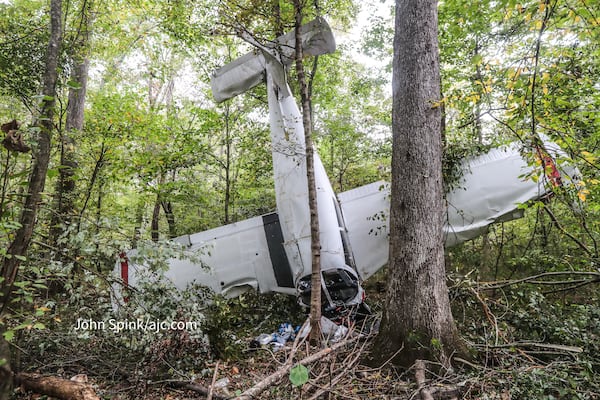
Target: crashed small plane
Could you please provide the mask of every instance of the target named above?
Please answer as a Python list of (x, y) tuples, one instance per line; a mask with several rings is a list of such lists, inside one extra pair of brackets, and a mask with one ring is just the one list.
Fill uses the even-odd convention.
[[(184, 259), (171, 259), (165, 275), (178, 288), (183, 289), (195, 282), (228, 297), (234, 297), (246, 291), (277, 292), (298, 296), (300, 304), (308, 305), (310, 297), (311, 239), (303, 119), (286, 80), (286, 68), (295, 58), (293, 31), (266, 45), (252, 42), (256, 49), (216, 71), (211, 82), (214, 99), (220, 103), (266, 81), (267, 89), (276, 200), (276, 212), (174, 239), (202, 261), (194, 262)], [(388, 183), (377, 182), (335, 195), (320, 158), (316, 152), (314, 163), (320, 230), (323, 310), (331, 311), (352, 306), (364, 307), (364, 291), (360, 283), (386, 265), (388, 258), (388, 227), (386, 219), (390, 205)], [(519, 218), (523, 214), (518, 205), (548, 195), (560, 179), (570, 179), (565, 171), (558, 171), (553, 159), (563, 154), (558, 146), (544, 139), (541, 146), (544, 162), (554, 175), (553, 179), (529, 179), (522, 178), (534, 171), (522, 156), (519, 145), (514, 144), (499, 148), (464, 162), (462, 179), (457, 188), (447, 193), (446, 247), (478, 237), (491, 223)], [(319, 18), (302, 27), (302, 43), (305, 57), (331, 53), (335, 50), (334, 36), (326, 22)], [(122, 278), (123, 284), (134, 288), (141, 273), (149, 268), (143, 264), (131, 262), (137, 251), (131, 250), (117, 261), (115, 273)]]

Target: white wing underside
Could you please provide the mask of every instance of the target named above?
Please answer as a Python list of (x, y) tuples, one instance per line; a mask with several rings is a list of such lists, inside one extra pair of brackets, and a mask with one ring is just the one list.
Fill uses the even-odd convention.
[[(518, 144), (514, 144), (491, 150), (485, 154), (469, 159), (463, 163), (464, 174), (457, 188), (446, 195), (447, 217), (444, 229), (446, 239), (445, 246), (449, 247), (472, 239), (486, 232), (489, 226), (494, 223), (520, 218), (523, 214), (523, 209), (519, 205), (544, 196), (550, 191), (544, 183), (545, 179), (541, 178), (536, 182), (530, 178), (524, 178), (533, 171), (520, 154)], [(389, 256), (389, 246), (388, 242), (389, 226), (390, 186), (385, 182), (377, 182), (342, 193), (338, 195), (356, 264), (362, 279), (366, 279), (386, 264)], [(560, 148), (552, 142), (545, 142), (545, 148), (554, 155), (562, 154)], [(577, 174), (577, 170), (561, 171), (563, 178), (570, 179)]]

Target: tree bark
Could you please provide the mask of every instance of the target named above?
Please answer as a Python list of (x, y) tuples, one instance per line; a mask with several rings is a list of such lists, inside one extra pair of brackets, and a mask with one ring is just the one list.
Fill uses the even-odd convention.
[[(50, 158), (51, 140), (53, 126), (58, 63), (62, 39), (62, 0), (51, 0), (50, 7), (50, 35), (46, 58), (46, 63), (43, 81), (43, 97), (40, 114), (35, 124), (40, 128), (34, 152), (34, 159), (33, 168), (29, 179), (28, 190), (24, 206), (21, 213), (20, 222), (21, 226), (15, 233), (2, 264), (1, 276), (4, 278), (0, 286), (0, 295), (2, 299), (0, 306), (0, 316), (5, 312), (17, 274), (21, 259), (25, 256), (35, 227), (37, 213), (41, 200)], [(10, 353), (6, 344), (0, 344), (0, 360), (5, 360), (1, 373), (3, 379), (10, 371)], [(10, 385), (2, 384), (0, 388), (0, 400), (9, 399), (11, 390)], [(4, 328), (0, 328), (0, 342), (5, 340), (2, 335)]]
[(26, 390), (50, 396), (63, 400), (100, 400), (100, 399), (89, 384), (74, 381), (50, 376), (45, 377), (36, 374), (20, 373), (15, 378), (16, 384), (21, 386)]
[(310, 216), (311, 238), (312, 271), (311, 280), (311, 306), (310, 317), (311, 325), (310, 342), (315, 345), (320, 341), (321, 299), (321, 274), (320, 251), (320, 241), (317, 196), (314, 167), (314, 151), (312, 139), (312, 129), (310, 99), (308, 95), (308, 91), (302, 59), (303, 57), (302, 41), (300, 33), (300, 29), (302, 21), (302, 6), (299, 0), (294, 0), (295, 16), (295, 33), (296, 67), (301, 96), (302, 106), (303, 122), (305, 137), (308, 190)]
[(377, 360), (385, 360), (404, 345), (404, 349), (393, 362), (408, 367), (417, 359), (436, 359), (447, 366), (450, 354), (457, 350), (461, 353), (464, 347), (459, 337), (451, 312), (445, 274), (443, 236), (442, 232), (444, 211), (442, 169), (441, 95), (437, 33), (437, 0), (396, 0), (393, 72), (393, 109), (392, 113), (393, 141), (390, 229), (390, 252), (386, 298), (380, 332), (376, 340), (374, 355)]

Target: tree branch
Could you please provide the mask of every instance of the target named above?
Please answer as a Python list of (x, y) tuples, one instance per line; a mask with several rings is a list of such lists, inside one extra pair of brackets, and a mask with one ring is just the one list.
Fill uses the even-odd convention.
[[(273, 385), (286, 375), (295, 364), (291, 363), (286, 363), (284, 366), (254, 385), (254, 386), (244, 392), (239, 396), (236, 397), (232, 400), (249, 400), (259, 398), (259, 396), (264, 390)], [(310, 364), (319, 360), (341, 348), (359, 339), (362, 335), (357, 335), (353, 337), (335, 344), (318, 352), (308, 356), (298, 362), (297, 364), (304, 365)]]
[[(589, 282), (600, 281), (600, 272), (588, 271), (565, 271), (563, 272), (547, 272), (523, 278), (514, 280), (493, 282), (483, 283), (481, 289), (484, 290), (490, 290), (502, 288), (514, 285), (520, 283), (529, 283), (543, 277), (553, 276), (574, 275), (596, 277), (596, 279), (589, 280)], [(565, 281), (559, 281), (558, 283), (554, 281), (536, 281), (537, 284), (557, 284), (578, 283), (581, 281), (573, 281), (569, 282)]]

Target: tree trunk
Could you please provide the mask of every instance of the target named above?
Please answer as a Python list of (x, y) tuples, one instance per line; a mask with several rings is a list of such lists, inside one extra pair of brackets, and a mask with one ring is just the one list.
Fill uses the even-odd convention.
[(448, 366), (450, 353), (464, 350), (451, 313), (445, 275), (443, 237), (442, 231), (444, 211), (442, 169), (441, 95), (437, 35), (437, 0), (396, 0), (396, 8), (393, 71), (393, 144), (390, 231), (390, 256), (384, 313), (374, 353), (376, 360), (386, 360), (404, 345), (404, 349), (394, 362), (408, 367), (417, 359), (435, 359)]
[(25, 373), (19, 373), (15, 379), (17, 384), (27, 390), (35, 393), (44, 394), (62, 400), (100, 400), (90, 384), (65, 379), (51, 376), (42, 376), (37, 374)]
[[(51, 138), (53, 127), (58, 63), (62, 38), (61, 24), (62, 14), (62, 0), (51, 0), (50, 7), (50, 35), (46, 58), (46, 63), (43, 81), (43, 97), (40, 115), (35, 124), (40, 128), (34, 152), (34, 162), (32, 171), (29, 178), (28, 191), (21, 214), (20, 221), (21, 226), (16, 232), (7, 252), (10, 257), (5, 257), (2, 264), (2, 280), (0, 288), (0, 294), (2, 298), (0, 305), (0, 316), (5, 312), (17, 274), (21, 259), (25, 256), (34, 230), (37, 213), (41, 200), (41, 195), (43, 191), (50, 158)], [(10, 355), (7, 344), (3, 343), (0, 346), (0, 360), (5, 360), (1, 373), (2, 382), (10, 373)], [(0, 400), (9, 399), (11, 390), (10, 385), (4, 383), (0, 387)], [(5, 340), (0, 331), (0, 343)]]
[(142, 234), (142, 229), (144, 221), (144, 215), (145, 205), (146, 205), (144, 200), (138, 200), (136, 207), (135, 217), (135, 221), (132, 238), (131, 243), (132, 241), (132, 248), (136, 248), (138, 243), (141, 238)]
[(159, 225), (160, 211), (162, 202), (162, 198), (161, 193), (164, 182), (165, 177), (163, 172), (160, 172), (159, 179), (157, 187), (157, 193), (152, 215), (151, 226), (151, 235), (152, 241), (157, 242), (159, 241), (159, 235), (160, 237), (159, 229)]
[(59, 177), (56, 190), (56, 209), (51, 222), (51, 240), (55, 245), (59, 236), (63, 234), (72, 222), (74, 215), (74, 201), (76, 182), (74, 175), (79, 166), (76, 157), (76, 142), (74, 135), (83, 129), (84, 117), (84, 110), (86, 95), (89, 65), (87, 54), (89, 45), (89, 34), (91, 22), (91, 7), (92, 1), (86, 1), (81, 12), (80, 27), (78, 37), (72, 50), (73, 68), (70, 78), (70, 84), (66, 114), (65, 132), (61, 134), (61, 166), (59, 170)]
[(161, 203), (159, 196), (161, 195), (157, 195), (157, 198), (154, 205), (151, 223), (151, 238), (153, 242), (158, 242), (160, 238), (159, 229), (159, 223)]
[(314, 168), (314, 150), (312, 140), (312, 129), (310, 100), (302, 61), (303, 55), (302, 42), (300, 33), (300, 29), (302, 21), (302, 6), (299, 0), (294, 0), (295, 14), (295, 33), (296, 67), (301, 96), (304, 132), (305, 136), (306, 158), (311, 234), (311, 254), (312, 258), (311, 293), (311, 308), (310, 317), (311, 327), (310, 340), (314, 345), (320, 341), (321, 298), (321, 274), (320, 251), (320, 241), (317, 196)]
[(175, 216), (172, 203), (169, 201), (161, 201), (161, 205), (167, 221), (169, 233), (169, 238), (172, 239), (176, 237), (177, 235), (176, 229)]
[[(83, 205), (81, 207), (77, 220), (77, 225), (76, 232), (80, 232), (81, 223), (83, 216), (86, 211), (93, 192), (94, 187), (96, 183), (100, 178), (102, 171), (106, 161), (106, 155), (108, 151), (103, 140), (101, 146), (100, 153), (96, 162), (90, 179), (85, 193)], [(99, 184), (98, 192), (100, 197), (102, 190), (102, 184)]]
[(224, 165), (225, 173), (225, 184), (224, 207), (224, 224), (230, 224), (230, 214), (231, 192), (232, 181), (231, 178), (231, 142), (230, 119), (230, 107), (228, 103), (225, 107), (226, 116), (225, 121), (225, 161)]

